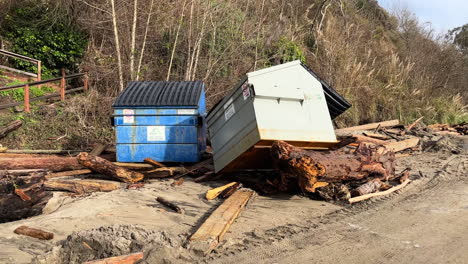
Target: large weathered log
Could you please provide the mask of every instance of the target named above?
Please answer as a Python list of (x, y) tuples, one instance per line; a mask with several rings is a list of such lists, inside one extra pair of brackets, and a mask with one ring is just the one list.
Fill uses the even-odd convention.
[(48, 190), (55, 191), (67, 191), (79, 194), (98, 192), (109, 192), (121, 188), (122, 186), (120, 183), (112, 181), (98, 180), (74, 180), (58, 179), (53, 180), (49, 180), (44, 183), (44, 187)]
[(109, 161), (102, 158), (90, 155), (85, 152), (81, 152), (77, 157), (78, 162), (82, 165), (94, 171), (114, 178), (127, 183), (134, 183), (143, 180), (144, 176), (142, 173), (131, 171), (116, 165)]
[(83, 166), (79, 164), (76, 158), (70, 157), (40, 157), (38, 158), (34, 157), (32, 158), (17, 158), (13, 159), (9, 158), (0, 158), (0, 170), (8, 170), (31, 169), (46, 169), (52, 171), (56, 171), (75, 170), (83, 168)]
[(22, 121), (20, 120), (16, 120), (10, 123), (6, 126), (0, 129), (0, 139), (6, 137), (10, 132), (14, 131), (22, 126)]
[(50, 240), (54, 238), (54, 234), (50, 232), (45, 231), (38, 229), (32, 228), (25, 226), (20, 226), (14, 230), (14, 233), (21, 235), (23, 235), (33, 237), (42, 240)]
[(275, 141), (271, 149), (271, 154), (276, 166), (279, 170), (281, 175), (281, 180), (278, 186), (280, 190), (285, 191), (293, 190), (298, 187), (303, 192), (314, 192), (317, 187), (316, 185), (325, 182), (329, 183), (363, 179), (371, 176), (385, 180), (394, 175), (394, 164), (395, 156), (393, 152), (387, 151), (385, 147), (374, 147), (361, 144), (354, 153), (348, 154), (338, 151), (307, 151), (293, 146), (283, 141)]
[(43, 207), (47, 204), (48, 200), (52, 197), (51, 193), (45, 191), (43, 187), (43, 182), (45, 181), (44, 174), (34, 173), (30, 176), (22, 176), (20, 177), (12, 175), (7, 175), (0, 178), (0, 223), (13, 221), (41, 214)]

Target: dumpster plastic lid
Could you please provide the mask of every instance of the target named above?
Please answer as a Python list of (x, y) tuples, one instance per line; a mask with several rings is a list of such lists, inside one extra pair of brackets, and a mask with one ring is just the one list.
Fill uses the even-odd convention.
[(130, 82), (127, 87), (117, 98), (112, 107), (125, 107), (142, 106), (146, 107), (157, 106), (197, 106), (204, 86), (203, 82), (199, 81), (182, 81), (178, 82), (174, 81), (146, 81), (142, 82)]

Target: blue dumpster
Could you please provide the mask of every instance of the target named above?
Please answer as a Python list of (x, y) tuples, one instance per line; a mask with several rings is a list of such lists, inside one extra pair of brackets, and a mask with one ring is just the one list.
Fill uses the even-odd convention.
[(206, 109), (204, 85), (201, 81), (185, 82), (145, 81), (147, 82), (131, 82), (128, 86), (117, 98), (113, 105), (114, 111), (114, 124), (116, 135), (117, 162), (142, 162), (146, 157), (161, 162), (198, 162), (206, 147), (206, 128), (205, 121)]

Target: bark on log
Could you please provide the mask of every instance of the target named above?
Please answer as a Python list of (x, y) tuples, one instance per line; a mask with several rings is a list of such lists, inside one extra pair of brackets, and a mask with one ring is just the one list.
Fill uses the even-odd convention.
[(5, 137), (11, 132), (16, 130), (22, 126), (22, 121), (20, 120), (16, 120), (10, 123), (6, 126), (0, 129), (0, 139), (4, 138)]
[(27, 170), (1, 170), (0, 173), (0, 177), (3, 177), (8, 175), (13, 176), (27, 176), (33, 173), (46, 173), (47, 171), (48, 170), (40, 169), (29, 169)]
[(393, 152), (388, 151), (383, 147), (374, 147), (361, 144), (354, 153), (348, 154), (338, 151), (330, 151), (326, 152), (316, 151), (307, 151), (293, 146), (283, 141), (275, 141), (271, 149), (271, 154), (276, 167), (280, 170), (281, 178), (278, 188), (283, 191), (290, 191), (299, 188), (303, 193), (310, 192), (314, 192), (316, 188), (315, 184), (319, 182), (327, 182), (329, 183), (363, 179), (371, 176), (385, 180), (394, 175), (395, 170), (394, 167), (395, 156)]
[(350, 198), (348, 201), (350, 204), (369, 199), (375, 197), (387, 195), (394, 192), (399, 190), (405, 187), (410, 181), (408, 178), (406, 181), (405, 181), (401, 184), (397, 186), (395, 186), (385, 191), (374, 193), (368, 194), (361, 196)]
[(180, 214), (183, 214), (184, 212), (180, 207), (173, 203), (161, 197), (157, 197), (157, 202), (158, 202)]
[(111, 162), (99, 157), (93, 156), (85, 152), (81, 152), (77, 157), (78, 162), (82, 165), (94, 171), (114, 178), (127, 183), (134, 183), (140, 181), (144, 179), (144, 174), (137, 172), (131, 171), (116, 165)]
[(227, 184), (223, 186), (209, 190), (206, 194), (206, 198), (207, 200), (211, 200), (216, 198), (225, 190), (237, 184), (237, 182), (234, 182)]
[(218, 196), (221, 197), (223, 199), (225, 199), (229, 197), (240, 188), (242, 187), (242, 185), (241, 183), (237, 183), (232, 186), (222, 191), (220, 195)]
[(122, 186), (119, 182), (100, 180), (63, 180), (58, 179), (54, 180), (45, 181), (44, 186), (46, 190), (57, 191), (67, 191), (79, 194), (98, 192), (109, 192), (118, 189), (122, 188)]
[(46, 179), (50, 179), (55, 178), (72, 176), (88, 174), (92, 173), (92, 171), (87, 169), (83, 169), (83, 170), (64, 171), (62, 172), (52, 173), (46, 176)]
[(378, 192), (383, 185), (383, 182), (379, 179), (374, 179), (362, 185), (357, 188), (352, 192), (352, 196), (359, 196), (371, 193)]
[(21, 235), (23, 235), (33, 237), (42, 240), (50, 240), (54, 238), (54, 234), (49, 232), (38, 229), (32, 228), (25, 226), (20, 226), (14, 230), (14, 233)]
[(45, 158), (42, 157), (38, 158), (19, 158), (15, 159), (7, 158), (0, 158), (0, 170), (9, 170), (32, 169), (46, 169), (52, 171), (58, 171), (75, 170), (83, 168), (74, 157), (51, 157)]
[[(45, 191), (43, 187), (43, 183), (45, 180), (43, 173), (33, 173), (33, 175), (17, 177), (19, 176), (7, 175), (1, 178), (0, 179), (0, 223), (13, 221), (41, 214), (43, 207), (47, 204), (48, 200), (52, 197), (51, 193)], [(26, 195), (21, 198), (22, 194)], [(27, 195), (30, 199), (26, 198)]]

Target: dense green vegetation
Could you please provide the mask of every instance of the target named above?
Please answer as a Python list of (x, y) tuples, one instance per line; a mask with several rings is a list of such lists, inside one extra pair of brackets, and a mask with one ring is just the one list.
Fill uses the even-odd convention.
[[(14, 5), (4, 17), (0, 33), (10, 44), (9, 49), (14, 52), (43, 61), (43, 74), (46, 76), (57, 76), (60, 72), (60, 68), (65, 68), (71, 71), (77, 70), (85, 51), (87, 44), (87, 39), (83, 32), (79, 30), (77, 26), (72, 24), (71, 18), (63, 17), (58, 18), (50, 11), (51, 7), (50, 4), (36, 1), (29, 1)], [(36, 72), (36, 66), (24, 61), (15, 60), (14, 63), (17, 68)]]

